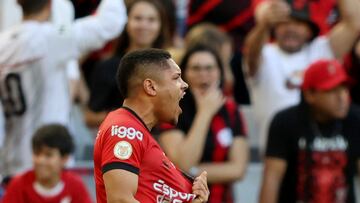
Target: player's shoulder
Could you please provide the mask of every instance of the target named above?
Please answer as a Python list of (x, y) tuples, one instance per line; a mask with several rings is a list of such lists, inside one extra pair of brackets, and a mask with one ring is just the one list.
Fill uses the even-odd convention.
[(109, 113), (106, 117), (102, 124), (101, 124), (99, 129), (98, 136), (102, 136), (109, 135), (112, 137), (126, 138), (131, 140), (136, 139), (141, 141), (146, 137), (148, 136), (149, 132), (139, 119), (130, 112), (123, 108), (120, 108), (116, 110)]

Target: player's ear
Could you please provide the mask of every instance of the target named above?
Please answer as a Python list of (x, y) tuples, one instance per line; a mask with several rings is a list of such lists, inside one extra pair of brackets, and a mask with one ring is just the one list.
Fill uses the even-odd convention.
[(156, 96), (157, 92), (156, 93), (156, 88), (155, 81), (150, 79), (145, 79), (143, 83), (143, 87), (145, 92), (150, 95), (152, 96)]

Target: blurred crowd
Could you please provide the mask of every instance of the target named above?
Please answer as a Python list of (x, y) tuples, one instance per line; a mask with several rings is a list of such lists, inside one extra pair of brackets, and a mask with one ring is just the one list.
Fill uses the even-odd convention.
[[(202, 171), (207, 170), (210, 194), (209, 203), (234, 203), (233, 183), (243, 180), (250, 162), (257, 161), (263, 163), (262, 183), (258, 199), (259, 203), (296, 203), (356, 203), (355, 178), (360, 171), (360, 87), (360, 0), (148, 0), (0, 0), (0, 179), (2, 183), (0, 191), (0, 202), (40, 202), (92, 202), (91, 197), (77, 176), (79, 162), (93, 160), (93, 146), (98, 128), (109, 112), (122, 106), (123, 99), (115, 78), (121, 58), (128, 53), (139, 49), (156, 48), (168, 50), (181, 69), (183, 80), (189, 84), (188, 92), (179, 103), (183, 111), (176, 126), (164, 123), (155, 128), (152, 133), (172, 162), (178, 167), (193, 176), (198, 176)], [(28, 201), (21, 199), (10, 199), (20, 194), (31, 197)], [(66, 186), (68, 183), (78, 190), (77, 194)], [(15, 192), (14, 187), (23, 188), (21, 193)], [(92, 167), (86, 170), (92, 174)], [(83, 198), (75, 199), (81, 193)]]

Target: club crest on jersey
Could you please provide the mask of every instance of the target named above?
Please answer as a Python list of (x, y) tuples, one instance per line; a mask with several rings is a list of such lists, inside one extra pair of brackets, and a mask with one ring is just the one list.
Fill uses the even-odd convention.
[(133, 151), (132, 147), (130, 143), (126, 141), (119, 141), (114, 147), (114, 151), (113, 149), (114, 155), (114, 156), (122, 160), (124, 160), (128, 159), (132, 155), (132, 151)]
[(111, 128), (111, 136), (118, 136), (120, 138), (127, 138), (131, 140), (135, 139), (136, 138), (141, 141), (143, 140), (143, 133), (139, 131), (134, 128), (130, 127), (129, 128), (122, 126), (113, 125)]

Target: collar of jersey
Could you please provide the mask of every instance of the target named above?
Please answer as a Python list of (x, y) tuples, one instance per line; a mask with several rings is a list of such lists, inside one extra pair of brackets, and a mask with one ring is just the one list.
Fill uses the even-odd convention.
[(150, 132), (150, 131), (147, 127), (143, 120), (137, 115), (135, 111), (134, 111), (128, 107), (124, 106), (120, 107), (126, 110), (136, 117), (143, 125), (146, 129)]

